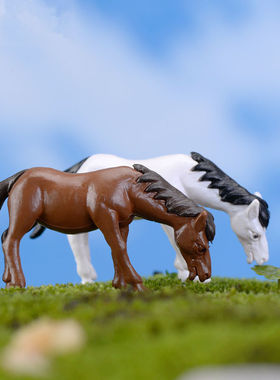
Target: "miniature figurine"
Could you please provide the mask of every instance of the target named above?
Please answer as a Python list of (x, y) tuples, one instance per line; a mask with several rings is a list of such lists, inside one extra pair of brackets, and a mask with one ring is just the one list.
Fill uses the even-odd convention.
[[(267, 261), (269, 257), (266, 231), (269, 221), (269, 215), (268, 206), (259, 193), (251, 194), (221, 170), (212, 162), (198, 153), (192, 152), (190, 156), (181, 154), (164, 156), (145, 160), (128, 160), (113, 155), (103, 154), (98, 154), (87, 158), (68, 169), (68, 171), (82, 173), (117, 166), (131, 166), (135, 162), (145, 165), (158, 173), (166, 180), (191, 199), (202, 206), (223, 211), (229, 215), (232, 228), (244, 248), (249, 264), (254, 260), (260, 265)], [(87, 233), (67, 236), (77, 264), (77, 271), (83, 283), (94, 281), (97, 277), (95, 270), (91, 264)], [(176, 252), (175, 266), (178, 271), (178, 276), (183, 282), (188, 278), (189, 273), (175, 241), (172, 228), (162, 224), (163, 229), (167, 233), (169, 240)], [(45, 228), (38, 224), (33, 231), (31, 237), (39, 236)]]
[(100, 229), (111, 249), (115, 273), (112, 285), (117, 288), (122, 288), (129, 284), (136, 290), (144, 290), (142, 280), (131, 264), (127, 252), (126, 243), (130, 224), (135, 216), (169, 225), (174, 231), (174, 238), (188, 267), (190, 281), (198, 275), (200, 281), (204, 281), (211, 276), (211, 263), (209, 251), (209, 241), (214, 240), (215, 230), (214, 219), (210, 213), (198, 206), (156, 173), (141, 165), (133, 165), (134, 169), (124, 166), (80, 174), (65, 173), (49, 168), (34, 168), (20, 172), (0, 183), (0, 208), (8, 196), (9, 219), (9, 228), (2, 234), (2, 243), (5, 260), (5, 268), (3, 279), (8, 287), (13, 286), (25, 287), (25, 280), (20, 261), (19, 248), (20, 240), (32, 227), (36, 221), (51, 229), (68, 234), (83, 233), (94, 230)]

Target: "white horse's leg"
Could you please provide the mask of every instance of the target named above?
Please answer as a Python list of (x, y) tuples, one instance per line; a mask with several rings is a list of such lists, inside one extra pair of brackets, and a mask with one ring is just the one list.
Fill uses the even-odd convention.
[(175, 241), (174, 236), (174, 231), (172, 227), (165, 225), (161, 225), (167, 235), (170, 242), (176, 253), (175, 262), (174, 260), (174, 265), (178, 272), (178, 277), (183, 283), (189, 277), (189, 273), (187, 264), (182, 256), (180, 251)]
[(77, 273), (81, 278), (82, 284), (94, 282), (97, 278), (97, 274), (94, 268), (91, 263), (90, 257), (90, 253), (88, 241), (88, 233), (80, 233), (82, 234), (67, 235), (69, 243), (73, 252), (77, 267)]

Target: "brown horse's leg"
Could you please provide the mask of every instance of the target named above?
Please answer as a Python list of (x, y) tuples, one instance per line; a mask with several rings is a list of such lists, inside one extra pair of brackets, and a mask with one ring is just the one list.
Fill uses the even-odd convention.
[(37, 202), (36, 207), (31, 208), (30, 205), (32, 197), (32, 188), (29, 192), (28, 196), (23, 197), (25, 191), (21, 191), (20, 190), (12, 193), (8, 200), (9, 216), (9, 225), (8, 232), (2, 244), (6, 265), (10, 274), (4, 278), (3, 278), (9, 288), (14, 286), (25, 287), (26, 283), (21, 264), (19, 249), (20, 242), (25, 233), (27, 233), (32, 227), (36, 221), (41, 211), (42, 207), (41, 202)]
[(123, 226), (121, 226), (119, 225), (121, 235), (124, 242), (127, 243), (127, 241), (129, 230), (129, 225)]
[[(11, 277), (9, 267), (6, 259), (6, 255), (4, 253), (4, 263), (5, 267), (3, 277), (2, 276), (3, 281), (7, 283), (11, 281)], [(8, 229), (6, 229), (3, 233), (1, 237), (2, 247), (8, 232)]]
[[(120, 231), (123, 239), (125, 243), (126, 244), (127, 244), (127, 240), (129, 231), (129, 225), (120, 227)], [(140, 291), (144, 291), (148, 289), (143, 285), (142, 280), (141, 279), (141, 283), (138, 283), (134, 285), (134, 289)], [(130, 263), (129, 259), (128, 254), (127, 257), (127, 258)], [(127, 254), (127, 250), (126, 253)]]
[(6, 277), (3, 276), (3, 280), (6, 282), (8, 287), (18, 286), (23, 288), (26, 284), (24, 275), (22, 270), (20, 258), (19, 253), (19, 247), (20, 239), (12, 236), (9, 232), (3, 244), (3, 250), (5, 258), (6, 266), (8, 269), (9, 275)]
[(135, 290), (141, 290), (142, 283), (142, 279), (135, 270), (130, 262), (129, 258), (127, 254), (127, 249), (126, 242), (123, 238), (127, 238), (128, 230), (128, 226), (120, 228), (117, 214), (115, 211), (109, 210), (105, 213), (103, 209), (101, 220), (99, 223), (95, 220), (96, 225), (97, 225), (103, 234), (108, 244), (111, 248), (112, 256), (114, 264), (115, 273), (113, 281), (113, 286), (117, 288), (121, 288), (126, 286), (127, 284), (131, 284)]

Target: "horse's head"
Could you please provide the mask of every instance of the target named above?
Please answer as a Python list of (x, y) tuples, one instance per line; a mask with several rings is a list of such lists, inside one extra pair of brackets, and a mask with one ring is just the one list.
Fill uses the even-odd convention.
[[(258, 265), (260, 265), (267, 261), (269, 257), (268, 245), (266, 237), (266, 228), (261, 225), (259, 217), (260, 209), (260, 202), (258, 199), (254, 199), (248, 206), (244, 206), (242, 210), (236, 213), (231, 216), (231, 225), (233, 230), (236, 234), (244, 249), (247, 256), (247, 261), (250, 265), (254, 259)], [(259, 193), (256, 194), (260, 197)]]
[(187, 221), (184, 225), (177, 229), (175, 229), (175, 239), (183, 257), (187, 263), (189, 272), (189, 279), (192, 280), (198, 275), (201, 282), (202, 282), (211, 277), (211, 262), (209, 250), (209, 242), (206, 235), (207, 212), (204, 210), (196, 217), (186, 217)]

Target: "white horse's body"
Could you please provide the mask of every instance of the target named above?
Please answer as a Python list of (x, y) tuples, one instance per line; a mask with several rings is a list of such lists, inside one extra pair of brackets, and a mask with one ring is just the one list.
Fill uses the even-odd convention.
[[(129, 160), (112, 155), (104, 154), (98, 154), (90, 157), (84, 162), (77, 173), (82, 173), (111, 167), (124, 166), (131, 166), (136, 163), (142, 164), (158, 173), (168, 181), (172, 185), (181, 191), (195, 202), (203, 206), (223, 211), (229, 215), (231, 222), (232, 229), (237, 235), (246, 253), (248, 264), (255, 260), (260, 265), (269, 259), (268, 246), (265, 233), (265, 229), (260, 223), (258, 218), (260, 205), (257, 199), (253, 200), (251, 204), (247, 205), (235, 205), (221, 200), (218, 189), (212, 189), (207, 186), (211, 183), (199, 180), (204, 173), (191, 170), (198, 163), (189, 156), (181, 154), (164, 156), (145, 160)], [(67, 236), (76, 261), (78, 274), (82, 279), (82, 283), (91, 282), (95, 280), (97, 276), (95, 271), (91, 263), (88, 242), (88, 233)], [(172, 228), (165, 225), (161, 225), (168, 236), (169, 240), (176, 252), (176, 258), (174, 264), (178, 271), (178, 277), (183, 281), (187, 279), (189, 274), (188, 269), (175, 242)]]

